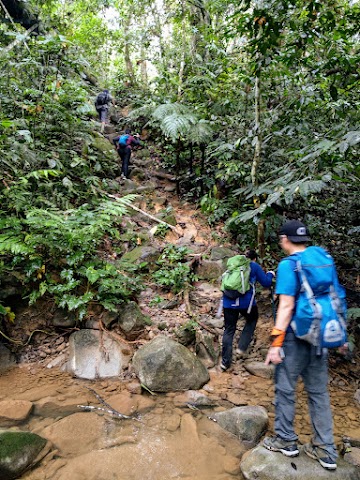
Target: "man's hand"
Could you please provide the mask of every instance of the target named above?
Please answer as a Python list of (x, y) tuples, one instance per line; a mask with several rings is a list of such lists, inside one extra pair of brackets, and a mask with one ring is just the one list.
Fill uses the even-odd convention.
[(282, 358), (282, 347), (270, 347), (268, 351), (267, 356), (265, 360), (265, 365), (269, 365), (271, 363), (275, 365), (282, 363), (283, 359)]
[(339, 354), (344, 355), (344, 356), (348, 354), (349, 350), (349, 345), (350, 344), (346, 343), (345, 344), (338, 348), (338, 350), (337, 350)]

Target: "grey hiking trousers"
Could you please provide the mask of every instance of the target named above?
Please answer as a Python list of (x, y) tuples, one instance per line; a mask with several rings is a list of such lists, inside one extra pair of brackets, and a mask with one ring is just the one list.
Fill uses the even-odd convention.
[(335, 461), (337, 456), (333, 435), (333, 427), (330, 400), (327, 388), (328, 378), (328, 355), (326, 350), (320, 357), (316, 356), (315, 347), (304, 341), (297, 339), (293, 332), (287, 332), (283, 346), (285, 357), (282, 363), (276, 366), (275, 375), (275, 434), (284, 440), (297, 442), (298, 438), (294, 431), (293, 425), (295, 413), (295, 392), (297, 381), (301, 375), (308, 397), (308, 403), (313, 432), (312, 443), (327, 452), (330, 458)]

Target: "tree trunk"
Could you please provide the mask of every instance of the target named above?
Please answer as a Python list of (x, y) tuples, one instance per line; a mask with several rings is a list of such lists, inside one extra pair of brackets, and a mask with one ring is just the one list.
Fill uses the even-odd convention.
[[(130, 53), (129, 42), (126, 36), (125, 35), (124, 52), (124, 57), (126, 70), (128, 79), (129, 79), (131, 85), (135, 84), (135, 77), (133, 67), (130, 56)], [(128, 16), (125, 21), (125, 34), (130, 28), (130, 16)]]
[(255, 148), (254, 154), (251, 171), (251, 181), (254, 187), (257, 185), (257, 173), (258, 167), (260, 163), (261, 151), (261, 135), (260, 112), (261, 107), (260, 96), (260, 71), (258, 71), (255, 80), (255, 99), (254, 97), (255, 103), (255, 125), (254, 129), (256, 137)]

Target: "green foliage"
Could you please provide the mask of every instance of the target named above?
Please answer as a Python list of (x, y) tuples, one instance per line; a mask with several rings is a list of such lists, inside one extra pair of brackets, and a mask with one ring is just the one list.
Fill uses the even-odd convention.
[(23, 220), (10, 216), (1, 221), (2, 233), (0, 237), (0, 255), (8, 260), (10, 267), (18, 270), (29, 293), (30, 303), (34, 303), (41, 296), (50, 295), (60, 307), (78, 311), (80, 320), (86, 313), (88, 304), (95, 301), (99, 303), (109, 310), (114, 310), (116, 306), (130, 298), (141, 289), (140, 281), (134, 274), (134, 268), (127, 265), (115, 265), (98, 257), (98, 251), (105, 236), (110, 235), (115, 239), (119, 236), (118, 225), (121, 218), (128, 210), (128, 203), (134, 201), (135, 195), (129, 195), (116, 201), (102, 200), (95, 208), (85, 204), (79, 208), (66, 211), (37, 209), (30, 209)]
[(178, 293), (182, 291), (194, 281), (197, 279), (190, 267), (186, 262), (186, 255), (189, 253), (186, 247), (177, 247), (169, 243), (164, 249), (160, 258), (157, 263), (159, 267), (159, 269), (153, 273), (152, 277), (156, 283), (175, 293)]

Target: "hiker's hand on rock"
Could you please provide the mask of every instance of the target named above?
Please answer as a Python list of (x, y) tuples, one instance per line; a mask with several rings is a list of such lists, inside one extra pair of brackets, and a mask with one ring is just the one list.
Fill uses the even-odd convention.
[(349, 351), (349, 345), (350, 344), (346, 343), (345, 344), (338, 348), (338, 353), (345, 356)]
[(267, 356), (265, 360), (265, 365), (269, 365), (271, 363), (275, 365), (282, 363), (282, 358), (281, 354), (282, 350), (282, 347), (270, 347), (268, 351)]

